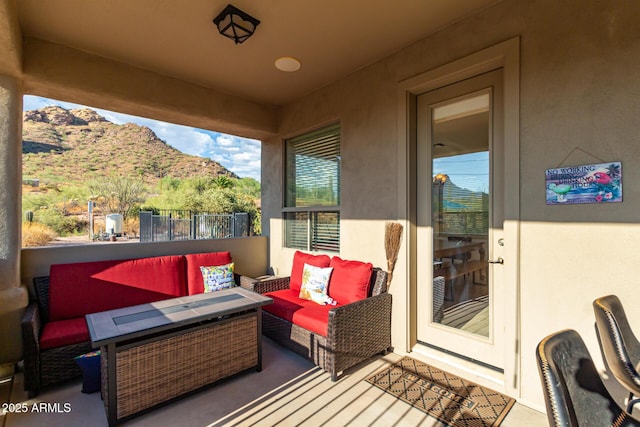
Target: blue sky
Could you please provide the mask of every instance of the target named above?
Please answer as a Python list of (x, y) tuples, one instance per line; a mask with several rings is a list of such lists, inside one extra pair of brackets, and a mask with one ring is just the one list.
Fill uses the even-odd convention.
[(476, 192), (483, 192), (488, 193), (489, 189), (489, 151), (478, 152), (433, 159), (433, 176), (440, 173), (447, 174), (453, 183), (459, 187), (467, 189)]
[(260, 181), (261, 155), (261, 145), (260, 141), (201, 129), (158, 121), (146, 118), (128, 115), (92, 107), (35, 96), (25, 95), (23, 101), (23, 111), (38, 109), (48, 106), (59, 106), (66, 109), (91, 108), (110, 121), (117, 124), (132, 123), (151, 128), (160, 139), (184, 153), (212, 159), (225, 167), (240, 177), (250, 177)]

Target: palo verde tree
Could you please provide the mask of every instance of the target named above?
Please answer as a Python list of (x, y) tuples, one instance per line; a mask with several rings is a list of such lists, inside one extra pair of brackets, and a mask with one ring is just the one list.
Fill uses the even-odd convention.
[(136, 179), (128, 177), (113, 175), (102, 179), (91, 182), (89, 186), (91, 197), (105, 213), (119, 213), (126, 219), (132, 211), (132, 208), (145, 200), (146, 190), (142, 182)]

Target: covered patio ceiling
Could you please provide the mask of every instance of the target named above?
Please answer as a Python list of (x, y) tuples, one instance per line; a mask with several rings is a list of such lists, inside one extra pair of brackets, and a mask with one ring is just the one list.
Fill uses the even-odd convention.
[[(21, 34), (11, 33), (11, 25), (0, 25), (0, 40), (43, 40), (102, 57), (267, 106), (278, 106), (299, 98), (401, 49), (497, 1), (493, 0), (376, 0), (366, 2), (359, 0), (282, 0), (262, 2), (238, 0), (232, 4), (261, 21), (253, 37), (238, 46), (219, 34), (212, 20), (227, 4), (227, 0), (134, 0), (2, 0), (5, 11), (15, 8)], [(299, 71), (290, 74), (276, 69), (274, 61), (281, 56), (293, 56), (303, 63)], [(0, 52), (3, 58), (21, 59), (11, 52)], [(11, 43), (2, 43), (4, 49), (11, 49)]]

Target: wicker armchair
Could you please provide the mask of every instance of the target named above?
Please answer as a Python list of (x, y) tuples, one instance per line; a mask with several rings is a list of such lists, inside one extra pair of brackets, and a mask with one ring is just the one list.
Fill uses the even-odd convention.
[(24, 351), (24, 388), (28, 393), (30, 398), (35, 397), (43, 387), (66, 381), (81, 376), (81, 372), (73, 357), (92, 351), (90, 341), (41, 351), (39, 340), (44, 324), (49, 320), (49, 276), (33, 278), (33, 283), (36, 296), (36, 301), (31, 302), (24, 313), (22, 321), (22, 332)]
[[(35, 397), (41, 389), (62, 382), (81, 377), (81, 372), (73, 357), (92, 351), (91, 345), (89, 341), (56, 348), (41, 350), (40, 345), (40, 338), (44, 325), (49, 319), (49, 276), (42, 276), (33, 279), (36, 300), (31, 302), (25, 311), (22, 320), (22, 329), (24, 360), (24, 388), (30, 398)], [(249, 288), (255, 279), (235, 274), (236, 284)]]
[[(330, 374), (332, 381), (336, 381), (339, 373), (365, 360), (378, 353), (386, 353), (391, 348), (391, 312), (392, 296), (387, 293), (387, 273), (377, 268), (372, 273), (371, 295), (365, 299), (329, 310), (328, 328), (327, 337), (319, 335), (263, 310), (263, 334), (289, 349), (305, 357)], [(289, 288), (289, 277), (244, 283), (242, 286), (262, 294)]]

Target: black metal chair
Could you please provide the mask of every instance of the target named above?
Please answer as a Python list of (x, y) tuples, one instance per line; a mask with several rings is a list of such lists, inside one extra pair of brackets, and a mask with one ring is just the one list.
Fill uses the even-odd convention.
[(596, 324), (602, 352), (611, 372), (616, 379), (629, 393), (627, 404), (627, 412), (631, 413), (634, 405), (640, 401), (640, 375), (636, 368), (640, 358), (640, 343), (630, 328), (624, 309), (618, 297), (613, 294), (596, 299), (593, 304), (596, 320)]
[(575, 330), (563, 330), (545, 337), (538, 345), (536, 353), (539, 371), (543, 386), (548, 419), (550, 426), (559, 427), (613, 426), (640, 426), (640, 421), (633, 418), (619, 406), (607, 391), (594, 365), (591, 357), (580, 335)]

